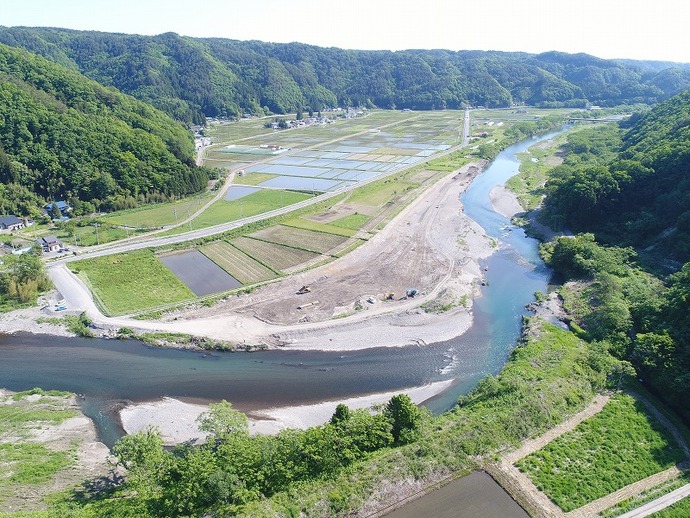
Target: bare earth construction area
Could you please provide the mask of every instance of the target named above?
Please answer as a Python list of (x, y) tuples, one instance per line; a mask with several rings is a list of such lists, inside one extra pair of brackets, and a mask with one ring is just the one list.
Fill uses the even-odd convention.
[[(106, 323), (191, 333), (234, 342), (288, 345), (293, 348), (352, 349), (379, 346), (395, 346), (448, 339), (462, 334), (471, 323), (471, 299), (476, 295), (481, 275), (477, 260), (490, 254), (491, 248), (480, 227), (463, 214), (459, 197), (479, 170), (476, 165), (468, 165), (436, 183), (409, 205), (383, 230), (354, 251), (328, 264), (259, 288), (246, 295), (231, 297), (209, 308), (203, 307), (168, 315), (162, 322), (147, 322), (101, 317)], [(296, 294), (301, 286), (310, 286), (310, 293)], [(415, 297), (406, 297), (408, 288), (419, 292)], [(392, 300), (383, 300), (392, 293)]]

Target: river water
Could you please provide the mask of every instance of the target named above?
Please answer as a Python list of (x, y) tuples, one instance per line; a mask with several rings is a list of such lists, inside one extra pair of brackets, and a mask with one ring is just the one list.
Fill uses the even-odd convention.
[[(474, 305), (474, 324), (468, 332), (452, 340), (423, 347), (377, 348), (347, 352), (270, 351), (250, 353), (206, 353), (156, 348), (134, 341), (50, 337), (38, 335), (0, 335), (0, 386), (16, 391), (38, 387), (71, 391), (81, 394), (84, 413), (96, 421), (101, 440), (110, 445), (122, 434), (116, 412), (127, 402), (153, 400), (165, 396), (203, 402), (225, 399), (242, 411), (279, 406), (306, 404), (422, 385), (435, 381), (455, 379), (450, 388), (426, 404), (432, 411), (441, 412), (451, 408), (459, 396), (470, 390), (482, 376), (499, 371), (516, 343), (525, 306), (533, 299), (534, 292), (546, 290), (549, 272), (538, 257), (536, 241), (526, 237), (521, 229), (513, 227), (507, 219), (492, 210), (488, 192), (494, 185), (503, 183), (519, 169), (514, 155), (539, 141), (531, 139), (505, 149), (462, 196), (465, 211), (498, 241), (497, 252), (485, 261), (487, 285)], [(539, 139), (552, 138), (554, 132)]]

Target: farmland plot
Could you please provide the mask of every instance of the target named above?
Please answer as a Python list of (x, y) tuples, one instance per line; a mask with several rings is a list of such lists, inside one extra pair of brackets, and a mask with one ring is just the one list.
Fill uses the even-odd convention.
[(325, 253), (340, 245), (349, 238), (346, 237), (330, 234), (280, 225), (265, 229), (250, 236), (262, 240), (293, 247), (318, 253)]
[(235, 246), (250, 256), (277, 270), (285, 270), (307, 262), (319, 256), (319, 254), (278, 244), (245, 237), (240, 237), (230, 242)]
[(244, 253), (225, 241), (216, 241), (208, 245), (199, 248), (199, 251), (243, 284), (252, 284), (272, 279), (278, 276), (277, 274), (262, 264), (248, 256)]

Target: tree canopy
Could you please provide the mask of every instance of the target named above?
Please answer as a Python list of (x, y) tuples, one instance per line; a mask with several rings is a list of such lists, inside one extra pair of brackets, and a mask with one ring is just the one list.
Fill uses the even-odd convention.
[(75, 72), (28, 52), (0, 44), (0, 185), (0, 204), (10, 212), (29, 214), (37, 210), (38, 200), (32, 193), (46, 199), (71, 199), (87, 201), (106, 208), (116, 208), (125, 199), (137, 200), (156, 193), (166, 196), (177, 196), (196, 192), (205, 187), (208, 177), (206, 171), (195, 166), (193, 158), (194, 151), (191, 133), (165, 114), (112, 88), (107, 88)]
[(171, 33), (148, 36), (76, 31), (66, 29), (11, 27), (0, 29), (0, 42), (29, 50), (150, 103), (181, 121), (200, 123), (205, 117), (294, 112), (303, 109), (319, 110), (329, 107), (356, 105), (390, 108), (436, 109), (459, 108), (465, 105), (499, 107), (522, 103), (544, 107), (585, 106), (588, 102), (604, 106), (657, 102), (690, 87), (690, 68), (675, 64), (651, 67), (645, 63), (605, 60), (584, 54), (550, 52), (539, 54), (473, 51), (454, 52), (445, 50), (365, 51), (324, 48), (297, 43), (282, 44), (212, 38), (190, 38)]

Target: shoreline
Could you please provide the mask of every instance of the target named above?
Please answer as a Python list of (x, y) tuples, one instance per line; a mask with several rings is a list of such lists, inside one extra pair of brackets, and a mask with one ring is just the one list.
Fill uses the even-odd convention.
[[(441, 178), (410, 203), (390, 222), (367, 242), (349, 254), (326, 265), (288, 278), (266, 288), (258, 288), (259, 295), (228, 298), (230, 307), (225, 307), (222, 302), (211, 308), (186, 310), (163, 321), (145, 321), (122, 317), (106, 317), (99, 312), (84, 285), (74, 307), (62, 314), (78, 314), (85, 310), (103, 337), (112, 337), (118, 328), (129, 327), (139, 333), (160, 331), (202, 337), (234, 345), (240, 350), (256, 347), (279, 349), (344, 351), (378, 347), (401, 347), (412, 344), (418, 345), (447, 340), (462, 335), (472, 324), (472, 301), (478, 296), (482, 275), (478, 261), (494, 253), (483, 230), (463, 212), (459, 197), (475, 177), (482, 172), (485, 164), (473, 162)], [(364, 311), (352, 312), (343, 318), (328, 317), (312, 322), (269, 324), (258, 315), (246, 310), (247, 304), (271, 304), (275, 299), (261, 293), (284, 288), (286, 283), (301, 285), (303, 276), (322, 279), (332, 276), (335, 284), (339, 270), (352, 269), (352, 264), (370, 265), (375, 254), (385, 253), (391, 241), (395, 242), (402, 236), (419, 239), (419, 234), (410, 234), (411, 223), (423, 227), (424, 242), (416, 244), (426, 256), (432, 256), (433, 271), (424, 273), (432, 284), (420, 286), (420, 295), (413, 299), (390, 302), (377, 300), (375, 304), (367, 304)], [(23, 332), (64, 336), (76, 336), (61, 326), (37, 323), (34, 319), (46, 316), (38, 307), (0, 315), (0, 333)], [(62, 283), (82, 283), (65, 268), (53, 268), (50, 273), (58, 289)], [(63, 315), (47, 310), (54, 318)], [(364, 288), (372, 280), (364, 278)]]
[[(447, 380), (410, 388), (311, 404), (253, 410), (245, 413), (249, 419), (249, 430), (251, 435), (264, 435), (275, 434), (287, 428), (302, 429), (323, 424), (329, 420), (338, 404), (345, 404), (352, 409), (369, 408), (373, 405), (385, 403), (393, 396), (402, 393), (409, 395), (415, 404), (420, 404), (448, 388), (454, 380)], [(208, 435), (199, 430), (195, 419), (208, 409), (208, 405), (189, 403), (176, 398), (164, 397), (160, 400), (131, 404), (120, 410), (119, 415), (123, 430), (129, 435), (144, 430), (151, 426), (158, 427), (162, 434), (165, 445), (170, 446), (189, 441), (204, 441)]]

